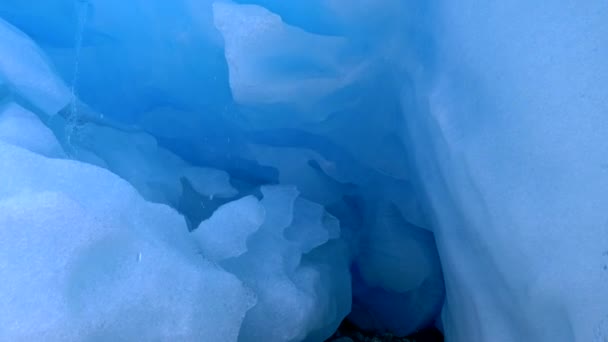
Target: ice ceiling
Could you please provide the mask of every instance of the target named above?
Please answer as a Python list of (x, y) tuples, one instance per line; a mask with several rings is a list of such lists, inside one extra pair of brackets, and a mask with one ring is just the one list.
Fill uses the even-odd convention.
[(245, 342), (324, 341), (346, 317), (362, 328), (404, 335), (434, 324), (443, 330), (448, 342), (579, 341), (606, 342), (608, 331), (608, 4), (601, 0), (548, 2), (511, 1), (293, 0), (210, 1), (206, 0), (4, 0), (0, 1), (0, 341), (168, 341)]

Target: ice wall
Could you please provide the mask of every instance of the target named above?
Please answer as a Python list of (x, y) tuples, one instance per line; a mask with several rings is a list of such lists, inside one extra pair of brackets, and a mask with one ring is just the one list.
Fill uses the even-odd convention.
[(523, 1), (495, 4), (466, 1), (445, 4), (438, 9), (436, 26), (438, 69), (435, 83), (429, 87), (424, 111), (408, 119), (410, 137), (421, 170), (420, 175), (435, 220), (434, 227), (446, 280), (447, 298), (442, 317), (448, 340), (505, 341), (527, 340), (544, 341), (602, 341), (606, 339), (608, 304), (606, 258), (608, 239), (605, 210), (608, 179), (605, 166), (608, 101), (608, 69), (605, 60), (608, 55), (607, 26), (608, 8), (600, 1), (581, 3), (570, 1), (542, 5)]
[(0, 2), (0, 255), (0, 340), (74, 340), (321, 341), (330, 336), (345, 316), (361, 328), (404, 335), (433, 324), (444, 329), (447, 341), (604, 341), (608, 335), (608, 233), (605, 216), (607, 107), (608, 9), (601, 1), (533, 4), (518, 0), (503, 4), (385, 0), (223, 1), (7, 0)]

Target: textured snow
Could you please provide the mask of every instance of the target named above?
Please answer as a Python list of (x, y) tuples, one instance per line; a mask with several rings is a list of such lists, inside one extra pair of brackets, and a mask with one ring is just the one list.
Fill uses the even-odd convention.
[[(2, 243), (2, 308), (0, 314), (2, 340), (72, 340), (95, 339), (107, 340), (160, 339), (217, 340), (236, 341), (245, 312), (255, 303), (253, 295), (237, 278), (199, 257), (193, 243), (189, 238), (184, 219), (168, 206), (146, 202), (129, 184), (103, 169), (73, 161), (49, 159), (0, 142), (0, 167), (3, 181), (0, 185), (0, 235)], [(214, 301), (218, 297), (224, 298), (222, 302)]]

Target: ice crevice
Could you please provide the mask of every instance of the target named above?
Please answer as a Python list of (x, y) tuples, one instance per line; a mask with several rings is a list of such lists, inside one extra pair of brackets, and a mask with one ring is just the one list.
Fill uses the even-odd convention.
[(320, 342), (331, 337), (345, 319), (363, 331), (404, 336), (432, 326), (442, 331), (447, 341), (581, 341), (604, 342), (608, 337), (608, 170), (608, 64), (608, 7), (599, 0), (540, 5), (518, 0), (500, 4), (471, 1), (328, 0), (152, 1), (8, 0), (0, 3), (0, 280), (0, 341), (91, 341)]

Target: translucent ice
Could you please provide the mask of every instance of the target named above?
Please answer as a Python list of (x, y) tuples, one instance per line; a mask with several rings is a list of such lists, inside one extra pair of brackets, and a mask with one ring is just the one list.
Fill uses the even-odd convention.
[(538, 3), (516, 0), (512, 2), (364, 0), (177, 0), (173, 1), (71, 0), (5, 0), (0, 2), (0, 335), (0, 340), (138, 340), (320, 342), (331, 336), (344, 317), (361, 328), (404, 335), (434, 325), (442, 328), (448, 341), (583, 341), (604, 342), (608, 329), (608, 234), (606, 230), (608, 130), (608, 9), (602, 0)]
[(193, 233), (202, 251), (210, 260), (219, 261), (240, 256), (247, 251), (247, 238), (257, 231), (263, 223), (265, 218), (265, 209), (254, 196), (251, 195), (226, 204), (217, 209), (209, 219), (201, 223)]
[(47, 114), (53, 115), (67, 105), (70, 100), (70, 94), (68, 89), (60, 78), (56, 75), (44, 56), (34, 42), (0, 17), (0, 52), (3, 56), (0, 60), (0, 73), (17, 94), (34, 105)]
[(607, 55), (608, 9), (602, 1), (553, 3), (548, 7), (533, 2), (483, 3), (466, 1), (443, 4), (437, 16), (438, 54), (442, 56), (435, 83), (428, 91), (428, 108), (408, 117), (408, 126), (421, 177), (435, 221), (435, 232), (444, 271), (447, 296), (442, 318), (448, 341), (603, 341), (607, 337), (601, 335), (608, 307), (606, 252), (608, 244), (605, 209), (608, 199), (608, 174), (605, 167), (608, 127), (608, 66), (605, 62)]
[(53, 133), (49, 128), (42, 123), (38, 116), (15, 103), (7, 103), (0, 110), (0, 139), (8, 143), (22, 147), (49, 157), (59, 157), (64, 156), (63, 150)]
[[(235, 101), (243, 104), (256, 105), (287, 105), (290, 109), (306, 110), (306, 116), (299, 119), (307, 121), (325, 119), (332, 107), (317, 107), (324, 98), (353, 82), (355, 67), (346, 62), (346, 41), (343, 37), (317, 35), (284, 23), (280, 16), (256, 5), (243, 5), (226, 2), (215, 2), (213, 8), (215, 27), (221, 32), (225, 43), (225, 55), (229, 70), (230, 85)], [(259, 118), (261, 123), (268, 119)], [(289, 121), (293, 122), (296, 118), (292, 117)]]
[[(336, 284), (343, 284), (348, 281), (347, 261), (339, 244), (334, 243), (323, 247), (329, 241), (338, 238), (339, 228), (331, 219), (324, 220), (325, 214), (321, 206), (309, 204), (298, 198), (298, 192), (292, 187), (263, 187), (262, 191), (263, 197), (259, 204), (255, 198), (247, 197), (222, 207), (197, 229), (203, 229), (201, 233), (193, 232), (200, 240), (204, 239), (204, 245), (219, 260), (222, 267), (235, 274), (258, 295), (258, 303), (246, 314), (239, 341), (301, 341), (314, 331), (324, 331), (321, 336), (329, 334), (349, 311), (350, 304), (340, 298), (348, 295), (350, 287), (342, 288), (339, 293)], [(240, 241), (228, 241), (220, 236), (221, 228), (233, 232), (232, 238)], [(242, 218), (224, 216), (237, 209), (241, 211)], [(243, 250), (242, 245), (246, 240), (247, 249)], [(311, 253), (313, 249), (321, 247), (316, 253)], [(278, 326), (267, 322), (281, 322)], [(320, 253), (324, 258), (314, 257)], [(224, 224), (219, 223), (223, 215)], [(210, 229), (218, 230), (211, 233)]]

